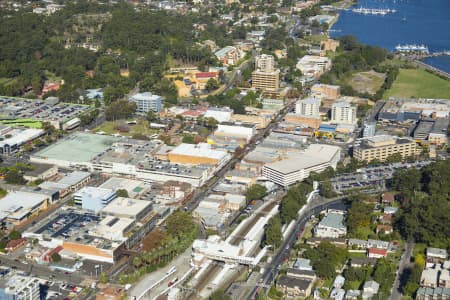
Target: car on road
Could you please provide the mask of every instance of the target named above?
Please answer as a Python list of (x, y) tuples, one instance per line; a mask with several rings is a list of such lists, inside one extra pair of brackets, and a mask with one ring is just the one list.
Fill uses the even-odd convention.
[(178, 281), (178, 277), (175, 278), (171, 281), (168, 283), (168, 287), (172, 286), (174, 284)]

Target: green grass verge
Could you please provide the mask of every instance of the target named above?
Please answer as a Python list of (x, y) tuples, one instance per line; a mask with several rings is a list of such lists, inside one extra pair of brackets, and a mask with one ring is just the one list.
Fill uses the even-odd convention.
[(31, 119), (14, 119), (10, 120), (0, 120), (0, 124), (11, 126), (25, 126), (25, 127), (38, 129), (42, 128), (42, 122), (40, 121), (35, 120)]
[(423, 69), (400, 69), (400, 73), (390, 89), (385, 92), (383, 96), (384, 100), (390, 97), (405, 98), (433, 98), (450, 99), (450, 81), (443, 79), (428, 72)]

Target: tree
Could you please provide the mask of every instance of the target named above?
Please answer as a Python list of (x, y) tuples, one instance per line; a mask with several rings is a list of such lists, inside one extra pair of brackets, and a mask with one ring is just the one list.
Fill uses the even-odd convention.
[(353, 201), (347, 215), (347, 225), (350, 233), (356, 233), (359, 228), (364, 227), (369, 227), (371, 220), (371, 214), (373, 210), (373, 206), (365, 203), (361, 201)]
[(124, 96), (124, 92), (122, 89), (115, 87), (113, 87), (109, 86), (111, 87), (106, 87), (104, 91), (103, 98), (106, 105), (109, 105), (115, 101), (119, 100), (120, 99)]
[(100, 275), (100, 279), (99, 277), (100, 282), (104, 284), (108, 283), (109, 279), (107, 274), (104, 272), (103, 271)]
[(320, 195), (326, 198), (332, 198), (336, 196), (337, 195), (332, 186), (331, 182), (329, 181), (325, 181), (321, 183), (320, 190)]
[(381, 290), (380, 294), (384, 294), (385, 296), (389, 295), (390, 291), (390, 289), (394, 281), (395, 277), (395, 269), (396, 271), (395, 265), (392, 264), (388, 262), (385, 258), (382, 258), (378, 260), (375, 270), (373, 274), (373, 278), (376, 282), (380, 284), (380, 290)]
[(14, 230), (10, 232), (9, 235), (9, 239), (14, 240), (20, 239), (22, 237), (20, 232), (16, 230)]
[(265, 235), (264, 244), (268, 245), (272, 245), (275, 249), (279, 247), (281, 245), (282, 241), (281, 220), (278, 214), (277, 214), (270, 219), (268, 223), (265, 231)]
[(55, 262), (59, 262), (61, 261), (61, 257), (59, 253), (53, 253), (51, 256), (52, 261)]
[(406, 284), (404, 284), (402, 288), (402, 292), (406, 295), (411, 296), (413, 296), (417, 290), (420, 286), (419, 285), (423, 268), (423, 266), (421, 266), (415, 263), (413, 266), (408, 267), (405, 271), (404, 277), (406, 278)]
[(140, 257), (139, 256), (135, 256), (133, 259), (133, 265), (136, 269), (140, 267), (142, 265), (142, 261)]
[(105, 112), (105, 116), (108, 121), (112, 121), (129, 118), (135, 113), (136, 109), (136, 103), (127, 101), (128, 100), (117, 100), (109, 105), (106, 110)]
[(150, 122), (154, 122), (158, 120), (158, 117), (156, 113), (152, 111), (149, 111), (147, 114), (147, 120)]
[(342, 266), (346, 262), (347, 258), (347, 250), (339, 248), (328, 242), (321, 242), (318, 247), (314, 248), (307, 248), (303, 255), (307, 258), (311, 259), (312, 265), (316, 271), (318, 276), (329, 279), (334, 277), (337, 268)]
[(117, 192), (116, 193), (117, 197), (123, 197), (128, 198), (129, 196), (128, 191), (125, 189), (119, 189), (115, 191)]
[(210, 78), (207, 82), (205, 86), (206, 90), (211, 91), (213, 91), (219, 88), (219, 84), (216, 79), (212, 78)]
[(175, 238), (180, 237), (184, 234), (189, 233), (195, 230), (197, 226), (194, 221), (192, 216), (187, 212), (182, 211), (178, 210), (173, 213), (167, 218), (166, 223), (167, 233), (171, 235), (171, 236)]
[(17, 169), (13, 168), (8, 171), (7, 172), (5, 176), (5, 182), (9, 184), (23, 185), (27, 182), (26, 181), (21, 173)]
[(192, 135), (184, 135), (182, 139), (182, 143), (195, 144), (194, 136)]
[(266, 194), (267, 193), (267, 189), (266, 187), (259, 184), (254, 184), (248, 188), (246, 192), (246, 198), (247, 202), (251, 202), (250, 201), (262, 199)]

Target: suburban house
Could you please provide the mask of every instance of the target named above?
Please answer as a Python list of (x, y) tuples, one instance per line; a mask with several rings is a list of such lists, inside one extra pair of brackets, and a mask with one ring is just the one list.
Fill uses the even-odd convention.
[(336, 238), (344, 236), (347, 234), (347, 229), (344, 223), (344, 213), (338, 213), (332, 212), (334, 213), (328, 213), (316, 226), (314, 230), (315, 236), (318, 237)]
[(386, 249), (370, 248), (367, 251), (367, 256), (370, 258), (383, 258), (387, 257), (387, 251)]
[(363, 288), (363, 293), (362, 298), (365, 299), (370, 299), (379, 292), (379, 284), (375, 281), (371, 280), (365, 282)]
[(279, 291), (283, 292), (284, 295), (288, 297), (293, 297), (297, 298), (300, 297), (304, 298), (308, 297), (311, 293), (312, 287), (314, 282), (310, 280), (286, 276), (281, 276), (277, 281), (276, 286)]

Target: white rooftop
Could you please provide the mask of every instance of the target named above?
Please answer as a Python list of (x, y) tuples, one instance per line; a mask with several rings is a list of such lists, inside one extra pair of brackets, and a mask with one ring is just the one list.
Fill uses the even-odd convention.
[(157, 100), (162, 98), (161, 96), (153, 94), (150, 92), (145, 92), (143, 93), (139, 93), (132, 96), (131, 99), (140, 101), (139, 100), (143, 101), (148, 100)]
[(270, 168), (276, 170), (282, 173), (287, 174), (328, 162), (339, 152), (340, 148), (336, 146), (327, 145), (321, 144), (311, 144), (306, 150), (288, 155), (286, 159), (266, 164)]
[(57, 182), (61, 184), (66, 184), (70, 186), (73, 185), (75, 185), (84, 180), (90, 176), (90, 173), (88, 172), (78, 171), (74, 171), (74, 172), (67, 174), (60, 180)]
[(211, 145), (206, 143), (192, 144), (188, 144), (182, 143), (171, 151), (172, 154), (185, 155), (190, 156), (201, 157), (205, 157), (213, 159), (221, 160), (225, 158), (228, 154), (227, 152), (221, 150), (217, 150), (211, 149)]
[(120, 215), (122, 216), (127, 215), (133, 217), (137, 215), (141, 212), (145, 210), (153, 204), (149, 201), (132, 199), (132, 198), (118, 197), (112, 201), (104, 207), (101, 211), (104, 213), (114, 215)]
[(1, 141), (0, 142), (0, 147), (2, 147), (5, 145), (20, 145), (28, 141), (36, 138), (43, 134), (44, 130), (40, 129), (26, 129), (24, 130), (16, 129), (11, 131), (7, 134), (11, 134), (11, 137), (7, 138), (5, 138)]
[(0, 211), (4, 216), (6, 215), (10, 218), (20, 220), (28, 214), (35, 208), (40, 206), (49, 196), (41, 194), (19, 191), (14, 191), (9, 193), (5, 197), (0, 200)]
[(115, 241), (120, 241), (125, 239), (123, 235), (130, 227), (130, 226), (134, 224), (135, 220), (127, 218), (119, 218), (112, 216), (107, 216), (93, 229), (89, 232), (94, 236), (100, 237)]
[(105, 198), (109, 197), (112, 191), (111, 189), (106, 189), (97, 187), (88, 186), (84, 187), (76, 193), (73, 195), (78, 196), (88, 195), (89, 197), (96, 198)]
[(98, 187), (116, 190), (120, 189), (124, 189), (127, 190), (128, 194), (131, 198), (133, 198), (138, 194), (144, 189), (145, 189), (144, 185), (142, 181), (125, 178), (116, 177), (112, 177)]

